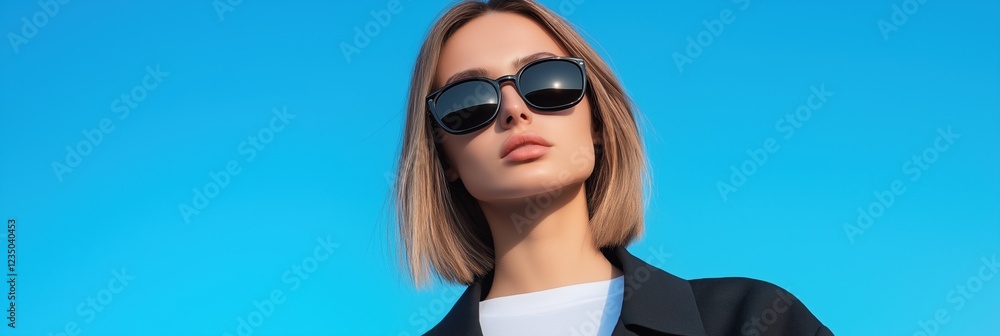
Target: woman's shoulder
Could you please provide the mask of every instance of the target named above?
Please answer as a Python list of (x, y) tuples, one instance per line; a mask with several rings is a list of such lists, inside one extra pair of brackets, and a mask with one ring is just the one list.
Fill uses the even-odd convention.
[(724, 278), (707, 278), (688, 280), (709, 335), (720, 334), (765, 335), (833, 335), (798, 298), (782, 287), (766, 281), (742, 277), (726, 277)]

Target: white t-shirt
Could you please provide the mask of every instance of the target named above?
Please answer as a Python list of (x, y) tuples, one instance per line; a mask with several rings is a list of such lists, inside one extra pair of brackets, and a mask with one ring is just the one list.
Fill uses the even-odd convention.
[(624, 286), (624, 277), (620, 276), (614, 279), (566, 286), (535, 292), (489, 299), (480, 302), (480, 322), (484, 335), (513, 335), (517, 336), (540, 335), (569, 335), (574, 336), (611, 335), (620, 315)]

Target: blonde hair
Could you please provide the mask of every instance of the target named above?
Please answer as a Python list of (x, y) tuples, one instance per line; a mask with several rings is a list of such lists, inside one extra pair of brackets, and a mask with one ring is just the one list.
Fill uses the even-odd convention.
[(587, 66), (588, 86), (586, 95), (591, 107), (593, 123), (601, 135), (600, 143), (603, 148), (595, 153), (594, 170), (585, 182), (590, 226), (597, 247), (624, 246), (641, 235), (643, 228), (643, 187), (648, 180), (641, 139), (633, 113), (633, 104), (610, 69), (597, 53), (566, 21), (549, 10), (529, 0), (494, 0), (489, 2), (473, 1), (461, 2), (445, 13), (431, 28), (419, 52), (411, 79), (407, 105), (405, 126), (393, 190), (393, 199), (399, 238), (399, 256), (418, 288), (426, 282), (433, 271), (446, 281), (470, 284), (493, 269), (494, 257), (493, 240), (488, 224), (477, 201), (460, 182), (449, 183), (444, 174), (446, 162), (436, 137), (436, 125), (427, 116), (425, 96), (431, 92), (442, 48), (447, 39), (458, 29), (471, 20), (491, 12), (502, 12), (518, 14), (533, 20), (546, 29), (571, 56), (582, 58)]

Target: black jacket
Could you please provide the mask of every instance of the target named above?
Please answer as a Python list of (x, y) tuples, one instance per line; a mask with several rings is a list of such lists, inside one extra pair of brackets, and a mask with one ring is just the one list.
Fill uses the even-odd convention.
[[(792, 295), (774, 284), (747, 278), (713, 278), (687, 281), (657, 268), (634, 256), (623, 247), (601, 249), (609, 261), (624, 272), (625, 285), (620, 317), (611, 335), (740, 335), (744, 336), (785, 335), (805, 335), (809, 336), (834, 335), (805, 306)], [(479, 304), (487, 295), (492, 283), (492, 272), (468, 287), (447, 315), (425, 335), (482, 335), (479, 319)]]

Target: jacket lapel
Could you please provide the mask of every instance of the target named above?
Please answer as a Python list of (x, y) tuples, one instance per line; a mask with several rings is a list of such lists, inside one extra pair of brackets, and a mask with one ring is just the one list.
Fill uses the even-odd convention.
[[(625, 285), (621, 313), (612, 335), (616, 336), (635, 335), (684, 335), (705, 336), (706, 334), (691, 287), (687, 281), (659, 269), (634, 256), (623, 247), (608, 247), (601, 250), (609, 261), (624, 272)], [(468, 287), (442, 321), (425, 335), (448, 334), (446, 335), (483, 335), (479, 319), (479, 302), (483, 300), (491, 287), (494, 273), (492, 271)]]
[(611, 335), (624, 335), (661, 334), (706, 336), (706, 332), (702, 323), (693, 292), (688, 282), (651, 265), (633, 255), (623, 247), (601, 249), (605, 256), (625, 273), (625, 284), (622, 307), (619, 321)]

